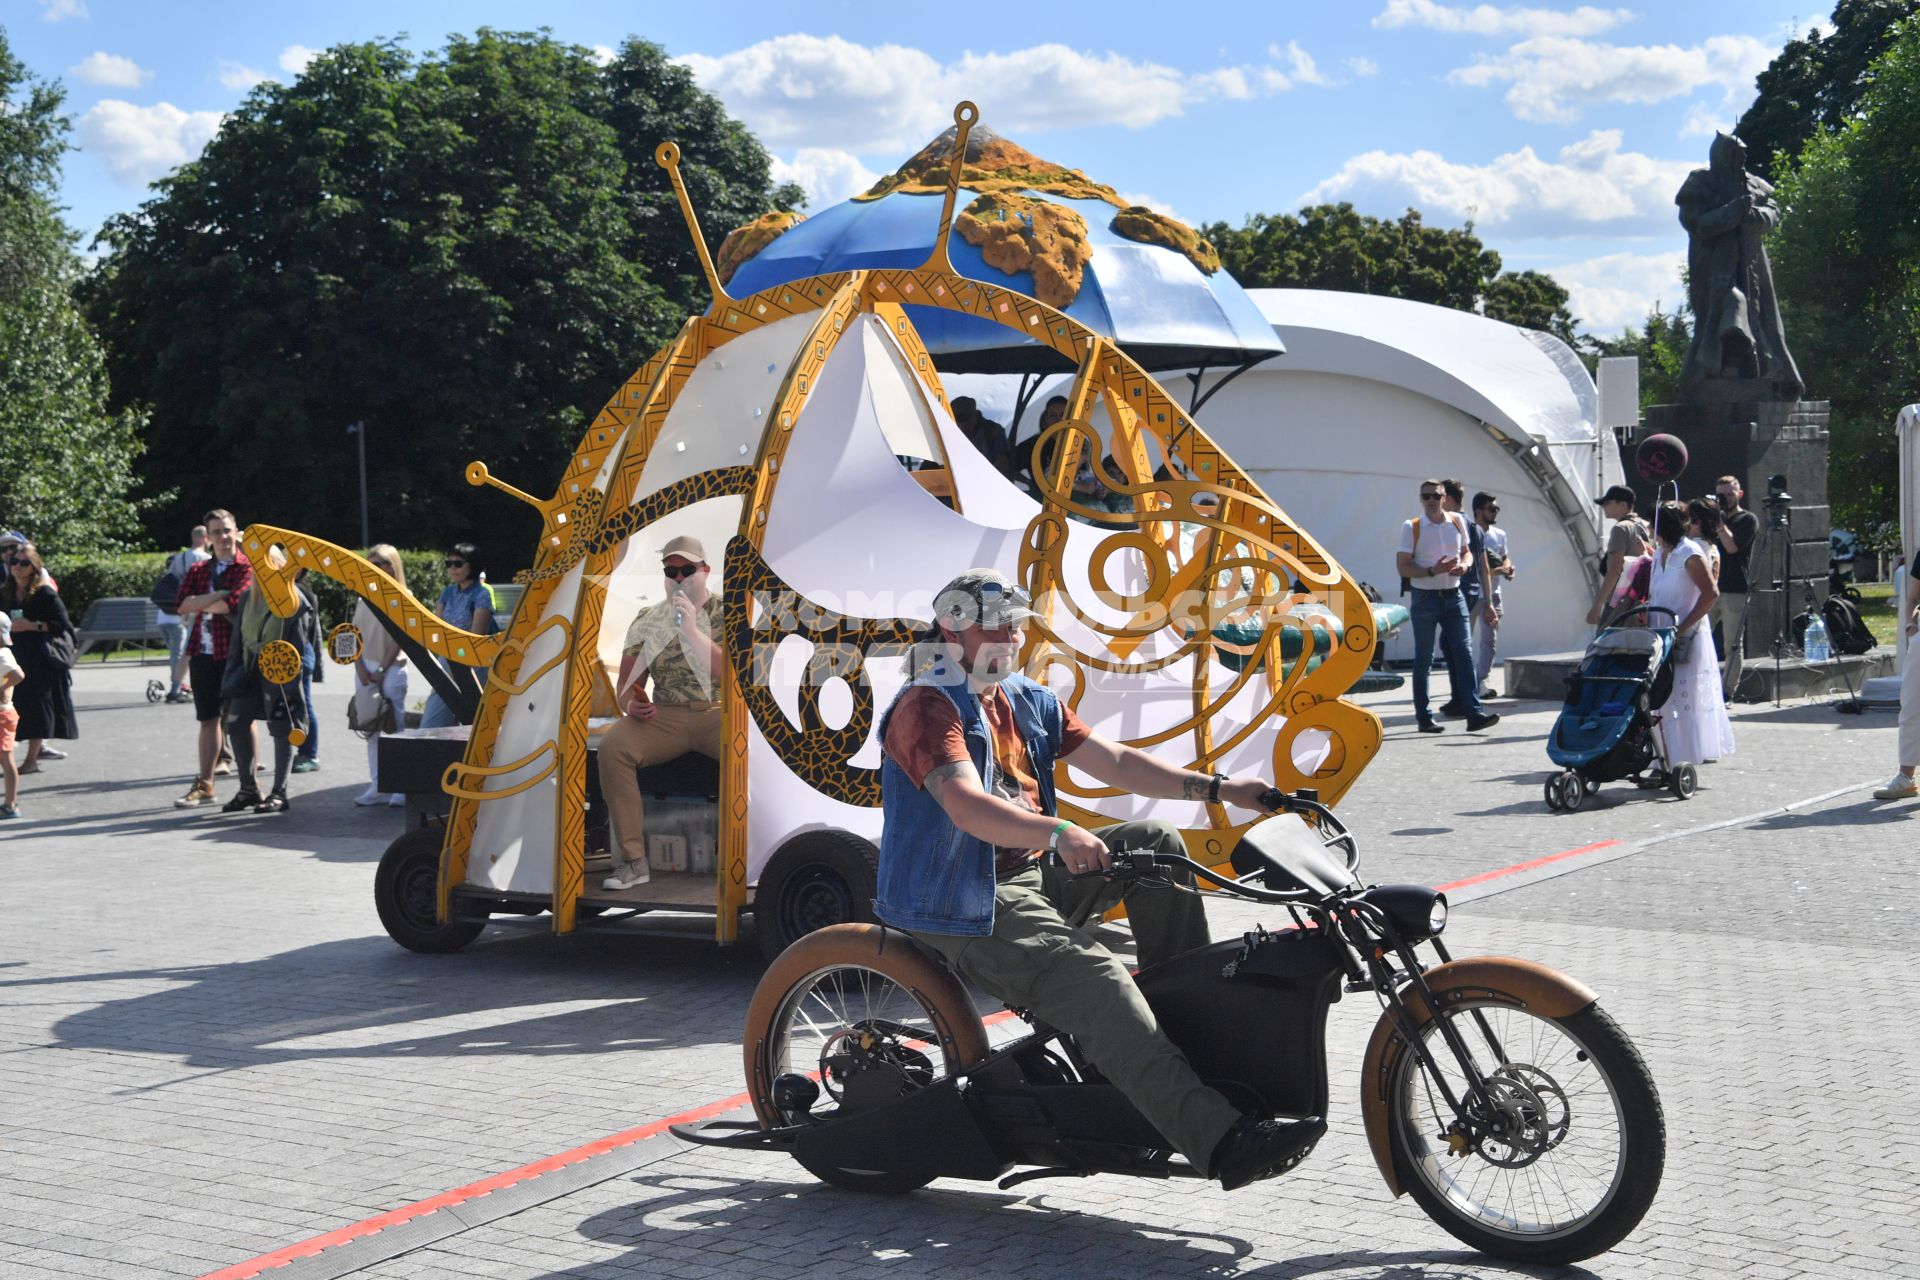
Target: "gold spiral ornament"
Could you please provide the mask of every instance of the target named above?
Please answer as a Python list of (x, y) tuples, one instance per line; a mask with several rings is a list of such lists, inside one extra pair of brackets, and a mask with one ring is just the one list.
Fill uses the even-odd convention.
[(262, 650), (258, 659), (258, 668), (263, 678), (276, 685), (286, 685), (299, 677), (302, 665), (299, 652), (295, 646), (283, 639), (269, 642)]
[(363, 649), (363, 638), (359, 628), (351, 623), (340, 623), (329, 632), (326, 644), (326, 654), (331, 661), (339, 665), (351, 665), (360, 655)]

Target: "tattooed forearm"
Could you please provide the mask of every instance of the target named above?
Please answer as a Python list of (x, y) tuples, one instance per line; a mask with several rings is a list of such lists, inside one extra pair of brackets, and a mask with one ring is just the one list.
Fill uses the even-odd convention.
[(1203, 801), (1207, 798), (1212, 776), (1189, 773), (1184, 776), (1182, 783), (1182, 798), (1191, 801)]
[(972, 765), (962, 762), (954, 762), (939, 766), (929, 771), (923, 779), (923, 789), (937, 801), (941, 798), (942, 790), (949, 781), (971, 771)]

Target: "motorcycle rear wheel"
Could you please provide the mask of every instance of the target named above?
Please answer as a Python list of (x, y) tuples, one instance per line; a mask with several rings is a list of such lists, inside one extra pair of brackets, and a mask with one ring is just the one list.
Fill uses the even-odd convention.
[[(1482, 1074), (1502, 1082), (1507, 1141), (1496, 1135), (1457, 1139), (1467, 1148), (1457, 1153), (1445, 1133), (1453, 1115), (1409, 1051), (1399, 1055), (1388, 1092), (1389, 1133), (1399, 1181), (1427, 1214), (1450, 1234), (1488, 1255), (1537, 1264), (1567, 1265), (1606, 1251), (1634, 1230), (1654, 1200), (1664, 1166), (1665, 1125), (1658, 1092), (1636, 1047), (1597, 1004), (1560, 1019), (1531, 1014), (1508, 996), (1464, 1000), (1442, 1011), (1470, 1049)], [(1457, 1097), (1465, 1097), (1465, 1077), (1432, 1018), (1419, 1031)], [(1497, 1054), (1474, 1013), (1483, 1015), (1506, 1054)]]
[[(807, 1075), (820, 1082), (825, 1107), (810, 1114), (825, 1124), (846, 1101), (846, 1079), (828, 1060), (852, 1057), (866, 1070), (892, 1073), (899, 1088), (927, 1087), (982, 1061), (988, 1054), (987, 1035), (979, 1013), (958, 980), (899, 933), (876, 925), (844, 924), (806, 934), (781, 952), (757, 987), (748, 1012), (744, 1044), (749, 1095), (764, 1127), (792, 1124), (802, 1117), (783, 1114), (773, 1101), (773, 1082), (783, 1074)], [(912, 1191), (932, 1180), (877, 1170), (859, 1170), (803, 1163), (818, 1179), (844, 1189), (881, 1193)], [(874, 1048), (854, 1048), (863, 1036), (874, 1039)], [(914, 1135), (902, 1134), (900, 1142), (916, 1141)]]

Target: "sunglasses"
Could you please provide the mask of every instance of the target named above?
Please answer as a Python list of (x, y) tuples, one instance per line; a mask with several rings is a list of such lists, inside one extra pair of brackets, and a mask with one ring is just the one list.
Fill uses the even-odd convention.
[(31, 559), (24, 557), (13, 557), (8, 560), (9, 565), (17, 567), (20, 566), (31, 566), (33, 563)]
[(449, 568), (465, 567), (469, 562), (463, 559), (448, 559), (443, 562), (444, 567)]
[(1435, 501), (1440, 500), (1444, 495), (1440, 493), (1428, 493), (1424, 492), (1419, 495), (1422, 501)]
[(683, 566), (663, 566), (663, 572), (669, 579), (680, 580), (689, 578), (698, 572), (699, 566), (695, 565), (685, 565)]

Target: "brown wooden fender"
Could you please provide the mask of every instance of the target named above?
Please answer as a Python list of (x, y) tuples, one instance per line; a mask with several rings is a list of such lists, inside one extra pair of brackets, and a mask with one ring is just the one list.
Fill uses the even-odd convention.
[(817, 930), (796, 940), (775, 959), (757, 986), (749, 1008), (743, 1040), (744, 1065), (749, 1092), (763, 1127), (773, 1128), (780, 1120), (769, 1103), (772, 1080), (767, 1076), (764, 1051), (779, 1004), (798, 981), (819, 970), (842, 965), (863, 966), (884, 974), (923, 999), (934, 1011), (943, 1054), (956, 1069), (971, 1066), (988, 1056), (985, 1028), (968, 991), (953, 974), (916, 947), (904, 933), (878, 924), (840, 924)]
[[(1445, 1004), (1468, 998), (1482, 998), (1552, 1018), (1569, 1016), (1595, 1003), (1597, 995), (1581, 982), (1544, 965), (1511, 957), (1469, 957), (1448, 962), (1425, 972), (1426, 983)], [(1370, 1038), (1363, 1062), (1361, 1106), (1370, 1148), (1385, 1182), (1394, 1196), (1405, 1194), (1393, 1162), (1388, 1122), (1388, 1085), (1406, 1046), (1384, 1011)], [(1416, 1028), (1427, 1024), (1432, 1015), (1416, 992), (1406, 992), (1407, 1012)]]

